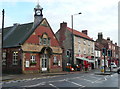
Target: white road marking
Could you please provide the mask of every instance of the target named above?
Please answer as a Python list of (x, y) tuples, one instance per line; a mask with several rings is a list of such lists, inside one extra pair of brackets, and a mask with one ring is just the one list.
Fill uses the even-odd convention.
[(56, 89), (60, 89), (58, 87), (50, 83), (49, 85), (56, 88)]
[(29, 78), (27, 79), (17, 80), (5, 81), (3, 82), (4, 84), (7, 83), (5, 84), (10, 83), (22, 82), (26, 82), (39, 79), (51, 78), (58, 77), (56, 76), (46, 76), (48, 77), (44, 77), (34, 78)]
[(36, 87), (41, 85), (45, 85), (46, 82), (41, 82), (43, 83), (40, 83), (32, 85), (22, 86), (23, 87)]
[(75, 82), (69, 81), (68, 80), (66, 81), (76, 85), (82, 87), (86, 87)]

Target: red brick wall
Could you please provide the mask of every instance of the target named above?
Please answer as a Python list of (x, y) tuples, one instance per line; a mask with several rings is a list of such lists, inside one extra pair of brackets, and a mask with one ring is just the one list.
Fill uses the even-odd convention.
[(45, 33), (47, 33), (48, 37), (52, 40), (50, 41), (51, 43), (50, 42), (51, 46), (59, 46), (59, 44), (57, 40), (56, 39), (55, 35), (54, 34), (49, 27), (40, 26), (35, 30), (35, 34), (31, 35), (27, 40), (26, 42), (28, 43), (32, 43), (39, 44), (39, 35), (40, 37)]
[[(6, 48), (2, 50), (5, 51), (6, 51), (7, 55), (7, 60), (6, 64), (8, 65), (3, 65), (2, 68), (3, 73), (21, 73), (22, 71), (22, 55), (21, 57), (22, 52), (20, 48)], [(18, 65), (14, 65), (12, 64), (13, 58), (13, 53), (14, 51), (18, 51)]]
[(35, 59), (37, 63), (36, 65), (33, 65), (27, 68), (28, 67), (25, 67), (25, 71), (32, 70), (40, 70), (40, 57), (38, 53), (25, 53), (25, 59), (23, 60), (27, 61), (25, 60), (30, 61), (31, 57), (30, 59), (31, 55), (35, 55)]
[(50, 60), (51, 60), (50, 64), (51, 62), (51, 69), (60, 68), (62, 67), (62, 62), (61, 65), (60, 66), (56, 65), (53, 64), (54, 60), (54, 56), (56, 56), (58, 61), (63, 62), (60, 60), (62, 60), (61, 55), (52, 55)]

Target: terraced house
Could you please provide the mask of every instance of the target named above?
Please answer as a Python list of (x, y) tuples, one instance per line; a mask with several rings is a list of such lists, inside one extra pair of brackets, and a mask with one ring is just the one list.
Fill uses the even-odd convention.
[[(63, 69), (65, 70), (68, 63), (73, 64), (80, 65), (80, 64), (84, 66), (85, 65), (89, 63), (91, 66), (91, 68), (94, 68), (95, 64), (94, 57), (94, 51), (95, 47), (94, 40), (87, 35), (87, 30), (83, 30), (82, 32), (76, 31), (78, 30), (75, 30), (71, 31), (73, 30), (71, 28), (67, 27), (67, 23), (65, 22), (64, 22), (60, 24), (60, 28), (56, 33), (56, 37), (58, 38), (61, 48), (62, 46), (63, 52)], [(73, 54), (74, 56), (73, 63), (72, 61), (72, 53), (75, 53)], [(73, 35), (74, 39), (72, 43), (72, 31), (73, 32)], [(74, 52), (72, 52), (72, 45), (73, 43)], [(70, 52), (70, 54), (68, 57), (68, 53)]]
[[(118, 47), (117, 43), (113, 43), (112, 39), (111, 41), (109, 36), (108, 38), (107, 36), (107, 39), (104, 38), (102, 32), (100, 33), (98, 33), (98, 39), (95, 41), (102, 45), (104, 46), (100, 48), (102, 51), (102, 48), (106, 48), (107, 52), (107, 55), (105, 56), (106, 60), (105, 62), (107, 67), (109, 67), (111, 62), (114, 62), (118, 67), (119, 65), (119, 58), (120, 60), (119, 51), (119, 45)], [(104, 58), (102, 54), (101, 60), (101, 64), (103, 67), (104, 63)], [(112, 53), (111, 58), (108, 56), (108, 50), (112, 50)]]
[(3, 67), (3, 73), (6, 72), (12, 73), (10, 72), (18, 73), (36, 73), (47, 72), (51, 72), (62, 71), (62, 50), (60, 46), (59, 47), (59, 43), (48, 22), (43, 16), (42, 12), (43, 8), (38, 4), (34, 9), (35, 12), (34, 17), (34, 22), (23, 24), (14, 24), (13, 26), (4, 28), (3, 47), (3, 58), (2, 63)]

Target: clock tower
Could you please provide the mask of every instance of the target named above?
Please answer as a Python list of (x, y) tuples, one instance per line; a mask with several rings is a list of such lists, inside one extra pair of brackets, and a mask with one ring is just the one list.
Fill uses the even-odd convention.
[(34, 27), (38, 25), (41, 21), (43, 18), (43, 16), (42, 12), (43, 8), (39, 5), (39, 2), (36, 7), (34, 9)]

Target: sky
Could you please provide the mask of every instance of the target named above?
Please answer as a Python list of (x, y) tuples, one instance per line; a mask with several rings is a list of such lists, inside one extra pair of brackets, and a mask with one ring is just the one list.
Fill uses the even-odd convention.
[[(107, 39), (107, 37), (110, 37), (111, 41), (112, 39), (114, 44), (116, 41), (118, 44), (118, 4), (119, 0), (0, 0), (0, 29), (2, 26), (2, 10), (5, 9), (5, 27), (7, 27), (11, 26), (15, 23), (19, 23), (22, 24), (32, 22), (34, 21), (34, 9), (38, 2), (40, 2), (39, 3), (43, 9), (43, 17), (47, 19), (54, 33), (56, 33), (60, 27), (60, 23), (65, 22), (67, 22), (67, 26), (70, 27), (71, 27), (71, 15), (73, 15), (73, 18), (74, 21), (73, 24), (74, 29), (80, 31), (80, 32), (83, 30), (88, 30), (88, 36), (89, 36), (95, 40), (97, 39), (98, 32), (102, 32), (105, 39)], [(79, 12), (83, 13), (79, 15), (74, 15), (75, 14), (79, 13)]]

